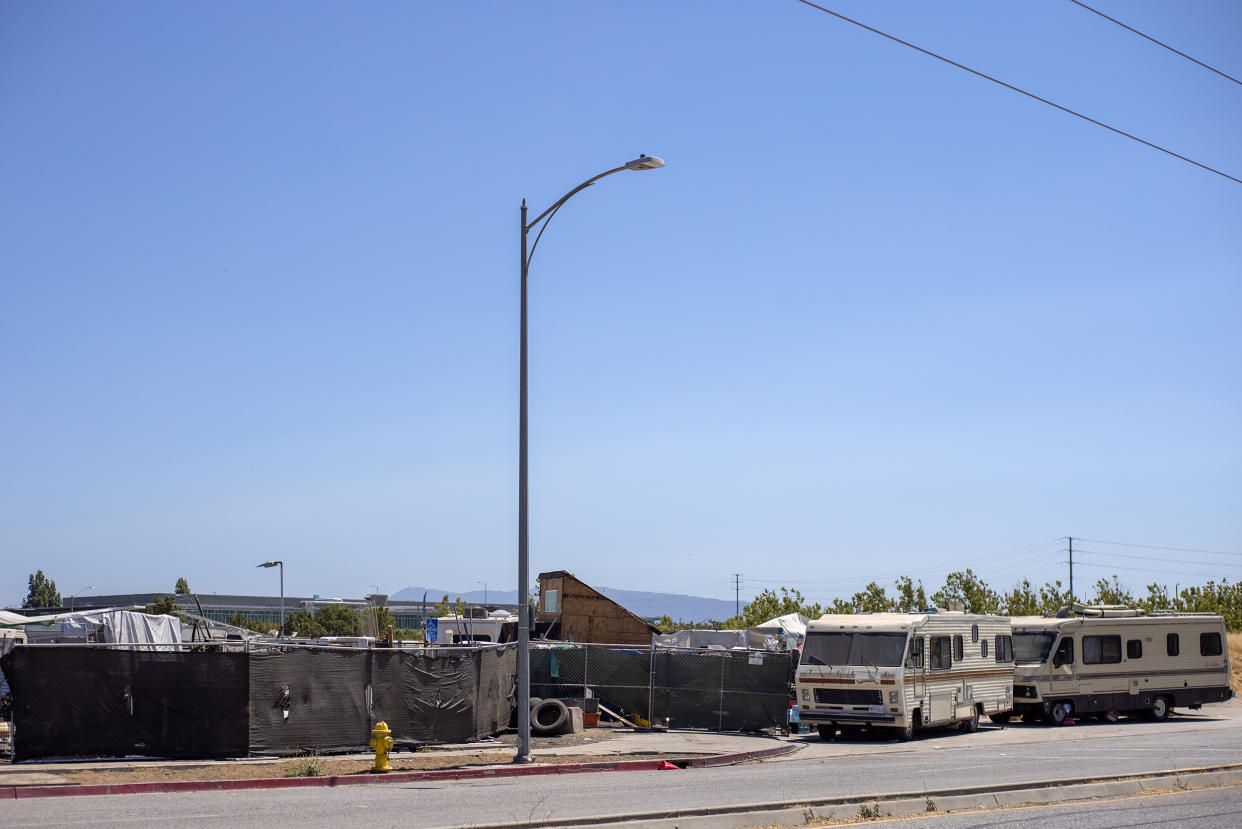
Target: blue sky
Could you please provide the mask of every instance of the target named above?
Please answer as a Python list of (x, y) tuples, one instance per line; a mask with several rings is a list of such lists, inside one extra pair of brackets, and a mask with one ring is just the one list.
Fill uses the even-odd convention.
[[(562, 2), (532, 3), (0, 3), (0, 148), (0, 454), (0, 604), (19, 603), (36, 567), (68, 593), (168, 589), (183, 575), (198, 592), (275, 592), (275, 576), (253, 564), (283, 558), (289, 594), (355, 595), (414, 584), (511, 590), (516, 583), (518, 206), (527, 197), (535, 215), (582, 180), (643, 153), (665, 157), (665, 170), (618, 174), (574, 197), (543, 237), (531, 270), (531, 570), (568, 569), (593, 584), (728, 598), (786, 584), (822, 601), (907, 572), (934, 590), (948, 571), (970, 566), (994, 587), (1066, 577), (1063, 535), (1233, 554), (1193, 553), (1081, 543), (1076, 581), (1117, 574), (1130, 588), (1242, 577), (1242, 187), (793, 2)], [(828, 7), (1242, 178), (1242, 88), (1063, 0), (1034, 4), (839, 0)], [(1239, 78), (1242, 7), (1232, 2), (1095, 2), (1097, 8)]]

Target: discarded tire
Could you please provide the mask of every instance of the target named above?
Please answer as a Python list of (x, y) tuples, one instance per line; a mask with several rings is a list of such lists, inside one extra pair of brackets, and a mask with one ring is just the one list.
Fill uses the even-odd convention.
[(570, 716), (568, 708), (562, 701), (555, 699), (548, 699), (540, 702), (538, 706), (532, 708), (531, 715), (531, 730), (540, 734), (551, 734), (562, 728)]

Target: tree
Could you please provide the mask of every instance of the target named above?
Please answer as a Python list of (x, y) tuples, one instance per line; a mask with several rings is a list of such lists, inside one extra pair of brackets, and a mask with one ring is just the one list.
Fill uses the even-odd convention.
[(1095, 585), (1096, 596), (1092, 603), (1103, 605), (1119, 605), (1134, 606), (1134, 600), (1130, 593), (1121, 585), (1116, 574), (1114, 574), (1111, 583), (1106, 579), (1101, 578)]
[(754, 627), (773, 618), (791, 613), (800, 613), (805, 616), (817, 617), (823, 613), (819, 604), (808, 605), (799, 590), (782, 587), (780, 598), (772, 589), (766, 589), (753, 598), (751, 602), (743, 606), (742, 613), (724, 622), (726, 629), (738, 629)]
[(945, 585), (931, 597), (937, 607), (948, 607), (951, 603), (960, 602), (968, 613), (998, 613), (1001, 605), (1000, 597), (992, 590), (968, 568), (963, 572), (953, 572), (947, 575)]
[(1149, 613), (1161, 611), (1171, 611), (1175, 608), (1173, 602), (1168, 595), (1168, 586), (1154, 583), (1147, 586), (1148, 594), (1146, 598), (1137, 600), (1138, 606)]
[(1039, 608), (1041, 613), (1045, 615), (1055, 615), (1061, 607), (1071, 605), (1073, 601), (1072, 594), (1062, 589), (1062, 582), (1058, 580), (1052, 583), (1047, 583), (1039, 590)]
[(449, 602), (449, 594), (444, 594), (442, 599), (434, 605), (434, 613), (436, 617), (441, 618), (448, 617), (451, 613), (451, 608)]
[(927, 608), (928, 604), (922, 582), (915, 588), (911, 579), (907, 575), (896, 579), (897, 596), (894, 602), (896, 611), (904, 613), (917, 613)]
[(267, 634), (280, 628), (278, 621), (274, 620), (257, 620), (247, 617), (245, 613), (238, 611), (227, 619), (226, 623), (233, 626), (243, 628), (261, 634)]
[(891, 612), (895, 608), (895, 604), (886, 594), (885, 589), (875, 582), (871, 582), (861, 591), (852, 597), (851, 602), (856, 612), (865, 613)]
[(1003, 599), (1003, 612), (1010, 616), (1028, 616), (1040, 614), (1040, 606), (1039, 599), (1028, 580), (1024, 579), (1021, 583), (1015, 585)]
[(146, 606), (145, 613), (153, 615), (175, 615), (179, 609), (176, 603), (174, 596), (170, 595), (160, 596), (157, 595), (153, 597), (153, 604)]
[(296, 633), (298, 637), (317, 638), (327, 635), (327, 628), (318, 620), (318, 613), (313, 615), (304, 610), (299, 610), (286, 616), (283, 629), (284, 635), (291, 636)]
[(190, 595), (191, 590), (187, 580), (183, 577), (177, 580), (174, 591), (176, 595)]
[(40, 569), (34, 574), (30, 574), (28, 581), (28, 594), (22, 605), (23, 608), (59, 608), (64, 604), (54, 581), (47, 579)]
[(320, 635), (346, 636), (357, 636), (360, 632), (360, 619), (358, 613), (346, 604), (330, 604), (319, 608), (315, 614), (314, 619), (326, 632)]
[(468, 606), (467, 602), (463, 598), (459, 596), (456, 600), (454, 611), (455, 615), (464, 619), (467, 616)]

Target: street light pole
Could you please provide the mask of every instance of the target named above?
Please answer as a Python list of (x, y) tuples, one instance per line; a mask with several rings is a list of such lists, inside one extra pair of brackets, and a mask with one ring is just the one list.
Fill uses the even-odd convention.
[(488, 603), (487, 600), (487, 583), (484, 581), (479, 581), (478, 583), (482, 584), (484, 588), (484, 598), (483, 605), (486, 607)]
[(279, 560), (272, 560), (257, 565), (257, 567), (268, 568), (279, 566), (280, 578), (280, 635), (283, 636), (283, 632), (285, 617), (285, 608), (283, 582), (283, 561)]
[[(71, 598), (71, 613), (74, 612), (74, 609), (76, 601), (76, 592)], [(82, 588), (77, 592), (81, 592), (88, 589), (94, 589), (94, 586), (87, 586)]]
[[(602, 178), (624, 170), (649, 170), (665, 166), (663, 159), (643, 155), (636, 159), (592, 177), (570, 191), (531, 222), (527, 223), (527, 206), (524, 198), (520, 210), (521, 261), (520, 266), (520, 343), (518, 533), (518, 584), (517, 593), (518, 615), (517, 687), (518, 695), (518, 745), (514, 763), (529, 763), (533, 761), (530, 745), (530, 685), (529, 638), (532, 613), (527, 596), (529, 583), (528, 460), (528, 361), (527, 280), (531, 258), (544, 231), (557, 211), (574, 195)], [(528, 233), (542, 222), (542, 226), (528, 252)]]

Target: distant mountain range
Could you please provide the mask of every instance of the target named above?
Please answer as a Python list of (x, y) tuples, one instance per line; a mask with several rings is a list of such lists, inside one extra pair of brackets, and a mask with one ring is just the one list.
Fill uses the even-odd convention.
[[(676, 594), (617, 589), (591, 585), (597, 590), (639, 616), (657, 618), (667, 614), (674, 620), (694, 621), (723, 620), (735, 615), (735, 602)], [(425, 592), (428, 605), (438, 602), (447, 594), (453, 602), (458, 596), (471, 604), (515, 604), (518, 598), (515, 590), (488, 590), (485, 597), (483, 590), (457, 591), (417, 586), (408, 586), (390, 595), (390, 603), (417, 603), (422, 601)]]

